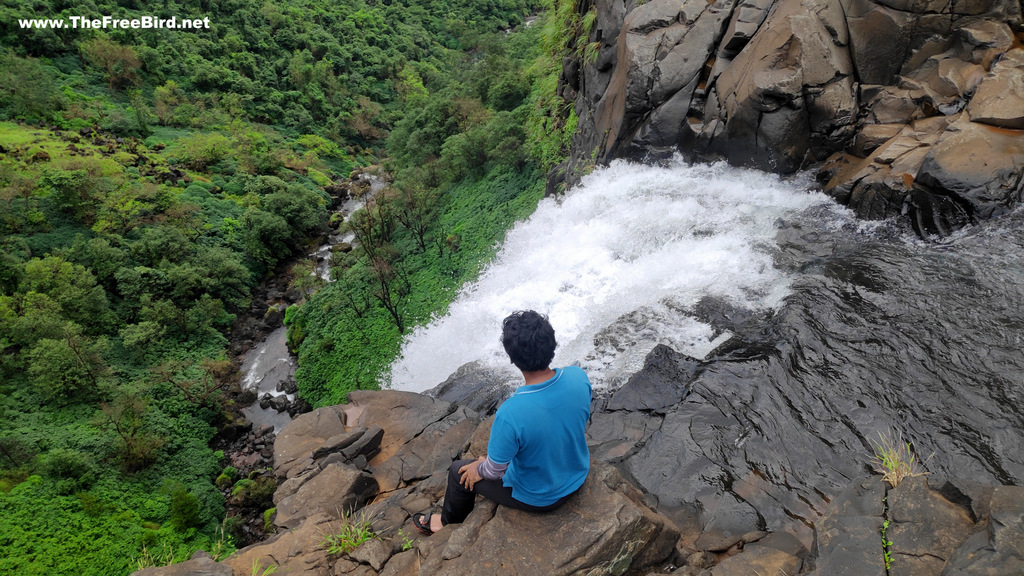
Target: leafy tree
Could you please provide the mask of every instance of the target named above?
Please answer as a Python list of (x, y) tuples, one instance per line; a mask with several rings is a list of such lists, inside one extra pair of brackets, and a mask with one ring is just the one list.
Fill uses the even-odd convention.
[(291, 231), (286, 220), (280, 216), (255, 208), (251, 208), (242, 215), (241, 224), (244, 230), (244, 242), (246, 253), (258, 262), (267, 266), (272, 266), (282, 257), (289, 253), (288, 241), (291, 235)]
[(142, 470), (156, 461), (160, 449), (165, 443), (165, 439), (147, 428), (146, 417), (149, 407), (145, 399), (136, 395), (129, 394), (117, 397), (113, 402), (101, 404), (97, 424), (100, 428), (113, 431), (118, 437), (117, 455), (125, 470), (131, 472)]
[(80, 219), (92, 210), (95, 199), (94, 193), (95, 187), (94, 183), (87, 172), (81, 169), (75, 170), (53, 170), (49, 169), (45, 171), (41, 182), (52, 190), (52, 197), (58, 209), (69, 213)]
[(112, 321), (105, 292), (102, 287), (97, 285), (95, 276), (83, 266), (71, 263), (58, 256), (48, 256), (43, 258), (33, 258), (26, 263), (19, 289), (22, 293), (34, 292), (47, 295), (60, 306), (62, 313), (69, 319), (83, 326), (98, 328), (104, 327)]
[(295, 264), (292, 269), (292, 278), (288, 286), (292, 289), (298, 290), (301, 295), (300, 303), (325, 284), (324, 279), (318, 274), (316, 261), (311, 259), (304, 259)]
[(28, 370), (36, 387), (48, 401), (62, 405), (85, 396), (90, 396), (96, 392), (99, 384), (99, 379), (107, 370), (107, 365), (103, 357), (108, 345), (104, 338), (93, 339), (83, 335), (81, 328), (69, 322), (62, 330), (62, 337), (58, 339), (44, 338), (35, 343), (27, 352)]
[(24, 117), (30, 119), (49, 119), (59, 110), (63, 109), (65, 103), (52, 68), (41, 64), (37, 58), (21, 58), (6, 50), (0, 53), (0, 107), (1, 112), (4, 108), (13, 117)]
[(121, 89), (138, 84), (140, 80), (138, 72), (142, 64), (135, 50), (128, 46), (121, 45), (102, 34), (90, 40), (80, 43), (80, 50), (86, 61), (95, 66), (104, 70), (110, 90)]

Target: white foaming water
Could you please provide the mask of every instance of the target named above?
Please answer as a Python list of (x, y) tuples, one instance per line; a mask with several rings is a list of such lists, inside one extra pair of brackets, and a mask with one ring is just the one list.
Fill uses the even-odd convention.
[(463, 364), (474, 361), (513, 372), (499, 342), (501, 320), (514, 310), (533, 309), (548, 315), (559, 343), (553, 366), (580, 363), (596, 387), (615, 386), (639, 368), (648, 353), (658, 342), (700, 358), (722, 341), (710, 326), (696, 320), (686, 311), (705, 296), (718, 297), (752, 310), (776, 307), (788, 292), (790, 279), (773, 267), (770, 251), (775, 247), (776, 220), (786, 213), (832, 202), (822, 194), (808, 192), (806, 183), (786, 182), (771, 174), (717, 165), (685, 165), (679, 161), (668, 167), (643, 166), (618, 161), (606, 168), (598, 169), (560, 199), (543, 199), (533, 216), (513, 227), (496, 257), (477, 281), (465, 286), (445, 316), (413, 331), (405, 340), (400, 358), (391, 366), (390, 385), (399, 390), (422, 391), (438, 385)]

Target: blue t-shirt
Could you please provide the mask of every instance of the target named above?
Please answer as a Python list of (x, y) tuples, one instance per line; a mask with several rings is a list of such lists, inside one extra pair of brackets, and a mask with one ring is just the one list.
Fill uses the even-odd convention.
[(504, 486), (512, 488), (512, 496), (519, 501), (535, 506), (547, 506), (578, 489), (584, 482), (589, 470), (589, 452), (584, 431), (590, 415), (591, 387), (587, 374), (578, 366), (555, 369), (555, 376), (539, 384), (521, 386), (497, 411), (488, 446), (488, 458), (497, 464), (509, 464), (503, 478)]

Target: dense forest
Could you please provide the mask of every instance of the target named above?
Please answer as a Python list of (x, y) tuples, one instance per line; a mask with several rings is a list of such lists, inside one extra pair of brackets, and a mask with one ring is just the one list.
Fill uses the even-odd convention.
[[(299, 355), (300, 395), (315, 406), (341, 401), (350, 389), (380, 386), (405, 332), (443, 310), (460, 285), (480, 270), (510, 224), (530, 213), (544, 192), (543, 174), (563, 156), (575, 122), (569, 106), (555, 95), (559, 63), (574, 27), (584, 26), (571, 1), (499, 0), (342, 0), (330, 3), (241, 0), (81, 2), (7, 0), (0, 10), (0, 574), (124, 575), (141, 567), (184, 560), (199, 548), (221, 558), (236, 547), (239, 520), (225, 514), (226, 497), (270, 507), (268, 488), (228, 467), (209, 442), (237, 414), (238, 364), (227, 354), (227, 335), (238, 316), (248, 312), (252, 288), (267, 277), (293, 268), (295, 283), (311, 297), (286, 311), (290, 345)], [(367, 166), (377, 166), (389, 185), (345, 224), (358, 238), (357, 249), (331, 257), (331, 282), (321, 286), (301, 257), (334, 225), (330, 187)], [(209, 29), (22, 28), (20, 18), (209, 18)]]

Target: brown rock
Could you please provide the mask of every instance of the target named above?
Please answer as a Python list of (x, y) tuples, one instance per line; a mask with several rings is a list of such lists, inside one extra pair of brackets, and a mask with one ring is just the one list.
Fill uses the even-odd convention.
[(451, 463), (458, 458), (478, 425), (479, 419), (477, 414), (459, 406), (455, 411), (441, 419), (425, 426), (420, 433), (406, 443), (387, 460), (378, 464), (374, 470), (374, 476), (379, 484), (381, 491), (388, 492), (410, 482), (427, 478), (439, 470), (447, 470)]
[(1014, 486), (999, 486), (994, 489), (987, 505), (989, 516), (984, 521), (984, 529), (977, 532), (952, 554), (942, 572), (942, 576), (1003, 575), (1013, 575), (1024, 574), (1024, 487)]
[(967, 111), (972, 121), (999, 127), (1023, 130), (1024, 126), (1024, 49), (1016, 48), (1006, 53), (1004, 57), (994, 65), (990, 74), (984, 78), (967, 107)]
[(306, 518), (315, 514), (322, 513), (334, 519), (340, 519), (360, 508), (377, 494), (377, 482), (369, 474), (341, 464), (333, 464), (328, 466), (302, 485), (295, 493), (281, 500), (277, 505), (275, 525), (285, 528), (292, 528), (298, 525)]
[(605, 463), (593, 462), (590, 475), (578, 494), (556, 511), (545, 514), (534, 514), (499, 506), (479, 505), (468, 518), (463, 531), (449, 526), (429, 538), (431, 547), (427, 552), (420, 574), (454, 575), (499, 573), (520, 574), (542, 574), (549, 576), (590, 573), (622, 573), (651, 566), (666, 559), (673, 551), (679, 533), (672, 523), (643, 504), (642, 494), (622, 478), (615, 469)]
[(279, 568), (278, 573), (299, 576), (331, 576), (330, 559), (324, 548), (325, 535), (335, 533), (340, 527), (340, 523), (326, 514), (317, 514), (308, 518), (296, 529), (282, 532), (266, 541), (239, 550), (222, 562), (231, 567), (236, 575), (249, 575), (254, 564), (258, 562), (263, 565), (274, 564)]
[(348, 554), (352, 559), (371, 566), (376, 571), (380, 571), (386, 562), (391, 558), (392, 552), (392, 546), (387, 542), (379, 538), (371, 538)]
[(350, 426), (373, 426), (387, 422), (387, 432), (382, 441), (379, 453), (371, 460), (370, 465), (375, 466), (389, 459), (410, 441), (422, 433), (427, 426), (441, 420), (455, 412), (457, 408), (454, 404), (433, 399), (418, 393), (394, 391), (354, 391), (349, 394), (349, 404), (338, 408), (345, 414), (345, 422)]
[(712, 568), (711, 576), (748, 576), (756, 574), (767, 575), (796, 575), (802, 567), (801, 559), (781, 551), (766, 547), (753, 545), (744, 548), (743, 552), (727, 558)]
[(294, 477), (306, 471), (314, 462), (313, 454), (322, 448), (328, 439), (350, 434), (353, 442), (362, 432), (347, 432), (343, 416), (342, 406), (329, 406), (304, 414), (293, 420), (281, 430), (274, 443), (274, 468), (277, 475), (282, 478)]
[(931, 148), (923, 162), (917, 178), (919, 182), (933, 191), (956, 197), (970, 205), (977, 217), (986, 218), (1005, 213), (1022, 192), (1020, 176), (1024, 166), (1024, 132), (1002, 129), (967, 121), (962, 118), (949, 127), (935, 146)]
[(889, 572), (890, 576), (938, 576), (947, 558), (972, 532), (974, 525), (966, 510), (950, 502), (937, 493), (930, 490), (924, 476), (905, 479), (898, 487), (889, 491), (888, 500), (890, 523), (886, 531), (886, 538), (892, 542), (891, 550), (893, 561)]

